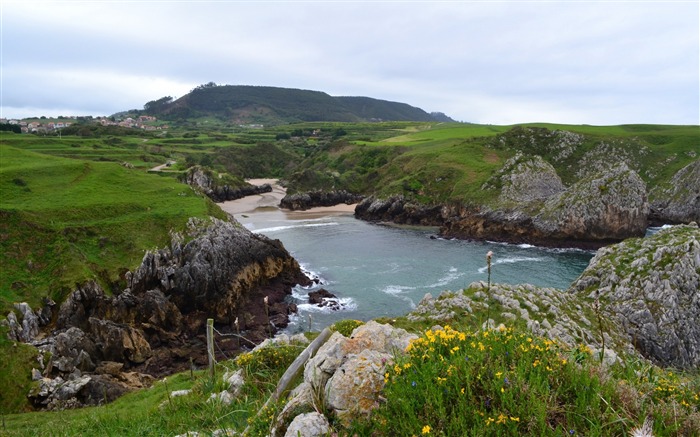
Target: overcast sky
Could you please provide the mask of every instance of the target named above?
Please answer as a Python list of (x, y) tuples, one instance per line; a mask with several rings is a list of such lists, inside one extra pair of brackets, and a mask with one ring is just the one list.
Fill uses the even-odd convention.
[(407, 103), (429, 111), (442, 111), (458, 121), (498, 124), (544, 121), (548, 122), (603, 125), (633, 123), (700, 124), (700, 1), (442, 1), (165, 1), (60, 1), (4, 0), (0, 2), (2, 42), (1, 118), (70, 115), (109, 115), (126, 109), (142, 109), (145, 102), (165, 96), (181, 97), (196, 86), (211, 81), (221, 84), (261, 85), (316, 90), (335, 96), (364, 96)]

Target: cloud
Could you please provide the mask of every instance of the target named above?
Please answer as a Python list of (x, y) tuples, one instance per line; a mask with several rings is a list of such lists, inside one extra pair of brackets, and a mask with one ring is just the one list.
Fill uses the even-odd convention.
[(167, 95), (180, 96), (200, 83), (265, 85), (319, 90), (334, 95), (359, 95), (404, 102), (431, 111), (442, 111), (461, 121), (500, 123), (539, 121), (602, 124), (642, 122), (698, 124), (699, 6), (696, 2), (272, 2), (32, 2), (3, 2), (2, 21), (3, 50), (2, 113), (11, 117), (22, 108), (29, 110), (107, 113), (142, 107), (145, 102)]

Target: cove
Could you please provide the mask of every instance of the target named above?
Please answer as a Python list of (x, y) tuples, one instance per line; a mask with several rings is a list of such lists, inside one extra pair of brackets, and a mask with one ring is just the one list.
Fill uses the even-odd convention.
[[(298, 305), (298, 314), (292, 317), (287, 331), (291, 333), (320, 329), (342, 319), (355, 319), (364, 321), (379, 317), (394, 317), (407, 314), (428, 292), (435, 296), (446, 290), (458, 291), (468, 286), (472, 281), (487, 281), (486, 253), (493, 251), (491, 279), (493, 283), (519, 284), (524, 283), (565, 290), (587, 266), (594, 253), (575, 249), (555, 249), (497, 243), (438, 239), (433, 228), (409, 228), (374, 224), (355, 219), (347, 209), (325, 211), (320, 213), (298, 213), (286, 212), (274, 206), (264, 206), (243, 214), (234, 214), (235, 218), (250, 230), (281, 241), (312, 278), (317, 278), (319, 283), (309, 287), (295, 287), (291, 300)], [(308, 292), (324, 288), (337, 296), (343, 309), (336, 311), (308, 304)]]

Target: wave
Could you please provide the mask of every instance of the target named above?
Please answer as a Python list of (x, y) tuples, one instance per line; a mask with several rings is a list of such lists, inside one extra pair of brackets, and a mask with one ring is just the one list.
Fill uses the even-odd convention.
[(416, 308), (416, 304), (411, 298), (407, 296), (403, 296), (403, 293), (417, 289), (417, 287), (396, 285), (389, 285), (381, 289), (382, 292), (396, 297), (408, 303), (412, 309)]
[(562, 248), (542, 246), (538, 246), (525, 243), (518, 244), (514, 244), (505, 242), (500, 242), (487, 240), (486, 242), (490, 244), (495, 245), (510, 247), (516, 247), (522, 249), (533, 249), (535, 250), (553, 253), (591, 253), (593, 254), (597, 251), (592, 250), (570, 247), (572, 248)]
[(340, 223), (334, 222), (330, 222), (328, 223), (310, 223), (290, 225), (280, 226), (258, 229), (251, 229), (252, 232), (257, 233), (262, 233), (277, 232), (282, 231), (299, 228), (317, 227), (328, 226), (335, 226)]
[(464, 273), (460, 273), (456, 267), (450, 267), (449, 271), (445, 275), (440, 278), (434, 283), (426, 286), (426, 288), (440, 288), (446, 286), (460, 277), (464, 275)]
[[(521, 262), (537, 262), (548, 261), (544, 258), (524, 257), (509, 257), (507, 258), (497, 258), (491, 265), (509, 264)], [(487, 265), (478, 269), (478, 273), (485, 273), (488, 269)]]
[(357, 309), (357, 303), (351, 297), (347, 297), (343, 298), (330, 298), (325, 300), (336, 302), (340, 305), (337, 307), (328, 307), (330, 306), (321, 307), (315, 304), (305, 303), (298, 303), (297, 306), (299, 312), (332, 314), (340, 312), (353, 311)]

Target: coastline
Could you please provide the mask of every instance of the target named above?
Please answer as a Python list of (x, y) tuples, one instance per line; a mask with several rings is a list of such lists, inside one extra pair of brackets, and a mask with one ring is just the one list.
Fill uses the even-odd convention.
[(272, 192), (249, 196), (235, 200), (222, 202), (218, 204), (224, 211), (234, 216), (262, 212), (279, 211), (285, 214), (287, 218), (291, 220), (317, 218), (336, 215), (353, 215), (354, 213), (356, 204), (347, 205), (343, 204), (327, 207), (316, 207), (301, 211), (293, 211), (280, 208), (279, 205), (281, 200), (286, 194), (286, 189), (278, 184), (278, 179), (248, 179), (247, 182), (253, 185), (271, 184), (272, 188)]

